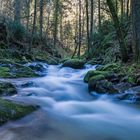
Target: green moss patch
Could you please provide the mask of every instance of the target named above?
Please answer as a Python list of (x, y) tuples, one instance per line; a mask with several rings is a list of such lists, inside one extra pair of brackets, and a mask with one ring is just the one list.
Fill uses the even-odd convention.
[(8, 65), (2, 66), (0, 68), (0, 78), (16, 78), (29, 77), (33, 77), (40, 76), (36, 74), (35, 71), (30, 68), (19, 64), (15, 64), (11, 65), (11, 66), (7, 64)]
[(36, 110), (37, 108), (37, 107), (29, 105), (22, 105), (8, 100), (0, 99), (0, 125), (1, 125), (11, 120), (15, 120), (25, 116), (26, 115)]
[(84, 80), (84, 82), (88, 82), (90, 78), (96, 76), (101, 75), (105, 77), (107, 77), (112, 73), (108, 71), (101, 71), (95, 70), (91, 70), (85, 75)]
[(70, 67), (76, 69), (80, 69), (84, 67), (85, 61), (84, 60), (76, 59), (71, 59), (66, 61), (65, 61), (62, 66), (63, 67)]

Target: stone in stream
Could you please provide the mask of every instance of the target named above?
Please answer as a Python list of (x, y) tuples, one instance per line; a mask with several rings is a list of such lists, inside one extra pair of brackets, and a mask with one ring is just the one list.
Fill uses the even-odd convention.
[(14, 64), (16, 65), (2, 66), (0, 68), (0, 78), (14, 78), (29, 77), (36, 77), (40, 75), (36, 74), (36, 72), (29, 67), (18, 64)]
[(37, 85), (33, 82), (31, 81), (26, 83), (25, 83), (21, 85), (22, 88), (35, 87)]
[(12, 84), (8, 82), (0, 82), (0, 96), (11, 96), (15, 94), (17, 94), (17, 92), (16, 87)]
[(1, 125), (9, 121), (18, 119), (25, 116), (26, 115), (34, 111), (38, 108), (37, 106), (27, 105), (19, 103), (17, 103), (13, 101), (8, 100), (0, 99), (0, 125)]
[(42, 72), (46, 70), (46, 68), (45, 67), (49, 67), (46, 65), (45, 66), (44, 68), (44, 65), (40, 63), (30, 63), (32, 64), (28, 64), (26, 65), (32, 69), (32, 70)]
[(83, 60), (75, 59), (71, 59), (66, 61), (65, 61), (62, 66), (63, 67), (70, 67), (76, 69), (82, 69), (84, 67), (85, 61)]
[(92, 78), (89, 82), (89, 92), (93, 91), (97, 91), (95, 92), (102, 94), (108, 93), (113, 94), (114, 93), (118, 93), (118, 91), (114, 86), (111, 81), (110, 83), (108, 80), (101, 80), (97, 81), (93, 80), (92, 82)]

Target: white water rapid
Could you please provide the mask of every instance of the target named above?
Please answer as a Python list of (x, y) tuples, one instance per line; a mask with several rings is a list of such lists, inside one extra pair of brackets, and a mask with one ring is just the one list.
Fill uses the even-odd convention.
[[(17, 86), (18, 91), (18, 95), (9, 98), (12, 100), (33, 104), (39, 105), (41, 108), (37, 111), (19, 120), (14, 122), (10, 122), (0, 128), (0, 140), (140, 140), (140, 110), (122, 103), (118, 103), (105, 98), (94, 99), (88, 92), (87, 84), (83, 83), (83, 78), (87, 71), (91, 69), (95, 69), (95, 67), (87, 66), (82, 70), (76, 70), (69, 68), (61, 68), (61, 66), (51, 66), (46, 67), (46, 72), (43, 72), (47, 75), (40, 78), (15, 79), (9, 80)], [(28, 82), (34, 83), (31, 85), (33, 86), (25, 87), (20, 86)]]

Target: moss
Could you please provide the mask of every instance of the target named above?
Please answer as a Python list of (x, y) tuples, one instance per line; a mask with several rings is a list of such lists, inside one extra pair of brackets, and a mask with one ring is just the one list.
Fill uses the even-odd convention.
[(63, 67), (70, 67), (76, 69), (80, 69), (84, 67), (85, 61), (84, 60), (76, 59), (71, 59), (66, 61), (65, 61), (62, 66)]
[(101, 75), (96, 75), (91, 77), (89, 80), (90, 81), (95, 81), (104, 80), (105, 78), (105, 76), (100, 74)]
[(84, 78), (84, 82), (88, 82), (91, 77), (99, 75), (103, 75), (105, 77), (109, 76), (111, 73), (108, 71), (100, 71), (96, 70), (92, 70), (90, 71), (86, 74)]
[(6, 78), (11, 77), (10, 68), (6, 67), (0, 67), (0, 77), (2, 78)]
[(14, 78), (27, 77), (34, 77), (39, 76), (30, 68), (25, 66), (19, 65), (21, 66), (18, 66), (12, 69), (12, 73)]
[(128, 82), (134, 84), (136, 81), (137, 80), (133, 77), (129, 76), (128, 78)]
[(31, 68), (21, 65), (17, 63), (14, 63), (12, 66), (12, 67), (8, 65), (3, 67), (0, 67), (0, 77), (3, 78), (15, 78), (30, 77), (35, 77), (40, 76), (34, 72)]
[(29, 105), (22, 105), (18, 103), (16, 103), (6, 100), (0, 99), (0, 125), (1, 125), (11, 120), (15, 120), (25, 116), (26, 115), (36, 110), (37, 108), (37, 107)]
[(108, 64), (100, 67), (96, 70), (105, 71), (111, 71), (116, 72), (120, 71), (120, 64), (116, 63), (111, 63), (113, 64)]

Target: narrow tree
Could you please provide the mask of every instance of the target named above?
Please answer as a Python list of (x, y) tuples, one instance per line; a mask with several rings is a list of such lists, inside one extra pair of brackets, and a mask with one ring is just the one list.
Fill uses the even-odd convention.
[(37, 11), (37, 0), (34, 0), (34, 10), (33, 23), (32, 31), (31, 40), (30, 41), (29, 52), (31, 52), (32, 48), (33, 41), (34, 35), (36, 31), (35, 27), (36, 29), (36, 25)]
[(101, 24), (101, 0), (98, 0), (98, 22), (99, 30), (100, 32)]
[(82, 5), (81, 0), (79, 0), (79, 33), (78, 46), (78, 57), (80, 58), (81, 45), (82, 35), (81, 31), (83, 30), (81, 30), (82, 28), (81, 29), (82, 23), (81, 17), (82, 11)]
[(26, 20), (27, 20), (26, 23), (27, 21), (26, 25), (27, 31), (29, 29), (29, 25), (30, 15), (30, 6), (31, 0), (27, 0), (26, 6), (27, 4), (27, 9), (26, 14), (27, 12), (26, 17), (27, 15)]
[(56, 46), (57, 37), (58, 31), (58, 23), (59, 9), (59, 0), (55, 0), (54, 5), (54, 29), (53, 36), (54, 42), (54, 46)]
[(20, 23), (21, 13), (21, 0), (14, 0), (14, 21)]
[(90, 49), (92, 45), (93, 31), (93, 24), (94, 20), (93, 22), (94, 18), (94, 2), (95, 1), (91, 0), (91, 4), (90, 2), (91, 6), (90, 13), (91, 18), (90, 16)]
[(89, 1), (87, 0), (85, 0), (86, 8), (86, 24), (87, 38), (87, 43), (88, 49), (88, 53), (89, 55), (90, 47), (90, 39), (89, 26)]
[(42, 36), (43, 24), (43, 5), (44, 7), (43, 3), (44, 5), (44, 0), (40, 0), (40, 36), (42, 40)]
[(116, 30), (117, 36), (119, 41), (122, 57), (122, 61), (125, 62), (128, 60), (127, 49), (124, 37), (123, 32), (121, 28), (119, 20), (115, 9), (115, 4), (114, 6), (113, 0), (107, 0), (107, 2), (110, 12), (111, 13), (114, 24), (114, 26)]
[(132, 16), (133, 30), (133, 39), (135, 52), (135, 56), (136, 60), (140, 60), (140, 1), (138, 0), (132, 0)]

